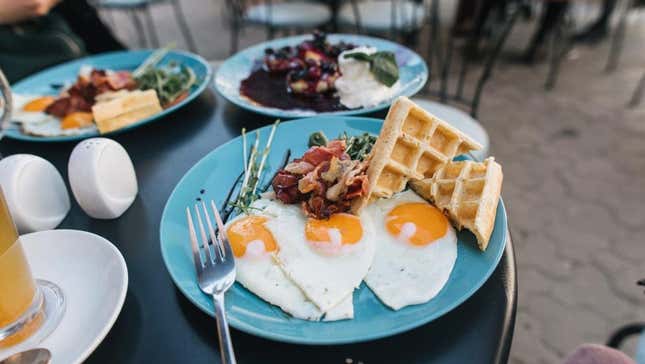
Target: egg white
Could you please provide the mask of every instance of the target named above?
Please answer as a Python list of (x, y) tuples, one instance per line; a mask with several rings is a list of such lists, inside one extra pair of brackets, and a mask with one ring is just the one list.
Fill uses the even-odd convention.
[(321, 311), (326, 312), (337, 306), (349, 296), (351, 297), (353, 290), (358, 287), (365, 276), (372, 262), (374, 255), (374, 241), (372, 233), (372, 227), (368, 217), (361, 214), (360, 218), (363, 230), (363, 235), (359, 241), (349, 246), (345, 246), (333, 254), (324, 251), (307, 241), (305, 230), (307, 218), (297, 205), (287, 205), (277, 202), (266, 205), (264, 212), (274, 217), (264, 224), (272, 233), (279, 245), (279, 249), (275, 257), (285, 273)]
[(26, 95), (13, 93), (12, 96), (13, 101), (12, 122), (20, 125), (22, 130), (25, 134), (48, 137), (55, 136), (64, 136), (79, 135), (91, 132), (96, 131), (96, 127), (93, 125), (89, 127), (69, 129), (61, 129), (61, 121), (57, 117), (41, 112), (31, 112), (23, 110), (24, 106), (31, 101), (43, 95)]
[(56, 117), (47, 114), (43, 112), (36, 112), (24, 111), (23, 109), (26, 104), (35, 99), (42, 97), (44, 95), (26, 95), (13, 93), (12, 96), (13, 103), (12, 118), (11, 116), (12, 122), (21, 124), (24, 126), (28, 124), (39, 124), (54, 120), (57, 121)]
[[(353, 307), (351, 295), (327, 312), (322, 311), (305, 296), (301, 289), (288, 278), (273, 257), (271, 253), (264, 251), (264, 245), (253, 242), (247, 245), (247, 250), (244, 256), (235, 258), (236, 264), (236, 280), (245, 287), (258, 296), (269, 303), (279, 307), (285, 312), (296, 318), (315, 321), (321, 320), (328, 321), (347, 319), (353, 317)], [(258, 200), (253, 203), (252, 208), (263, 209), (266, 204), (274, 203), (267, 200)], [(241, 215), (227, 223), (226, 228), (239, 219), (245, 216)], [(252, 210), (254, 214), (258, 214), (270, 217), (260, 210)]]
[(438, 294), (447, 282), (449, 278), (457, 258), (457, 238), (454, 228), (449, 225), (446, 234), (430, 244), (423, 246), (416, 246), (398, 239), (390, 234), (386, 227), (385, 220), (388, 213), (399, 204), (411, 202), (427, 202), (413, 192), (408, 190), (395, 195), (388, 199), (380, 199), (364, 208), (365, 213), (370, 216), (376, 229), (376, 252), (373, 263), (365, 279), (367, 285), (385, 305), (397, 310), (406, 306), (428, 302)]
[(93, 125), (89, 127), (80, 128), (62, 129), (60, 120), (50, 116), (52, 118), (43, 122), (37, 123), (23, 123), (22, 128), (23, 132), (31, 135), (48, 137), (55, 136), (63, 136), (80, 135), (91, 132), (96, 130), (96, 127)]

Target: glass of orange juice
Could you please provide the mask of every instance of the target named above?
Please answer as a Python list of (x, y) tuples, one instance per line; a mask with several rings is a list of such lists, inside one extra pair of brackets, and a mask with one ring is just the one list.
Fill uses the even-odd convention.
[[(21, 347), (37, 344), (49, 335), (58, 324), (65, 311), (65, 303), (62, 291), (54, 284), (48, 281), (34, 279), (23, 249), (16, 227), (12, 218), (1, 187), (0, 188), (0, 354), (7, 350), (11, 350)], [(0, 69), (0, 84), (6, 83), (4, 76)], [(8, 88), (0, 87), (3, 95)], [(4, 112), (10, 112), (10, 106)]]
[(65, 303), (62, 291), (54, 284), (48, 281), (34, 279), (14, 223), (12, 219), (1, 186), (0, 189), (0, 355), (3, 351), (37, 344), (48, 336), (57, 326), (65, 311)]

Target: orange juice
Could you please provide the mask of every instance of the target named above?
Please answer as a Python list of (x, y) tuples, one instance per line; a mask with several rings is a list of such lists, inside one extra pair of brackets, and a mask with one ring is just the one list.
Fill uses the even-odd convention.
[(9, 213), (8, 208), (0, 189), (0, 329), (11, 324), (19, 318), (30, 306), (33, 300), (36, 290), (35, 283), (18, 237), (17, 231)]

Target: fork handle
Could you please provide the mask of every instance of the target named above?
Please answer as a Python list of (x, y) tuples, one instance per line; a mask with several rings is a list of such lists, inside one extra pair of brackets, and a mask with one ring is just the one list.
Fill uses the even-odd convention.
[(222, 363), (225, 364), (236, 364), (236, 361), (231, 339), (225, 310), (224, 299), (224, 295), (212, 294), (215, 310), (219, 340)]

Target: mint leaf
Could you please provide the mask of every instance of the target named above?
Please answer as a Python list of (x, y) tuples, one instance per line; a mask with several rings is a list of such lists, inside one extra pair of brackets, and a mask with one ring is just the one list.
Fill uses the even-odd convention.
[(354, 59), (361, 61), (370, 63), (370, 66), (373, 59), (373, 55), (369, 55), (365, 53), (361, 52), (353, 52), (355, 53), (351, 53), (344, 55), (345, 58), (349, 58)]
[(380, 51), (373, 54), (368, 54), (361, 52), (350, 53), (343, 56), (346, 58), (350, 58), (369, 63), (371, 72), (379, 82), (389, 87), (395, 84), (399, 78), (399, 70), (394, 53), (386, 51)]
[(394, 53), (385, 51), (381, 52), (374, 53), (370, 70), (378, 81), (389, 87), (395, 84), (399, 78), (399, 72)]

